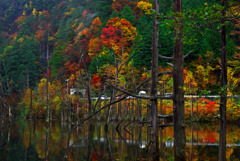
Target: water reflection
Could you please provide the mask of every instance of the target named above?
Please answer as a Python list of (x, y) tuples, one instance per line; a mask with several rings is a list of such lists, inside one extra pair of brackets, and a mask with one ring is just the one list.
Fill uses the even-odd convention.
[[(107, 132), (104, 131), (104, 123), (93, 121), (86, 122), (76, 129), (73, 133), (69, 134), (68, 132), (71, 128), (71, 124), (55, 122), (49, 126), (42, 122), (30, 122), (22, 120), (12, 121), (12, 124), (1, 124), (0, 141), (1, 150), (0, 155), (0, 160), (9, 161), (49, 160), (58, 161), (64, 160), (67, 161), (73, 160), (86, 161), (103, 161), (110, 160), (131, 161), (148, 160), (151, 156), (151, 145), (150, 143), (151, 137), (149, 126), (136, 123), (130, 124), (127, 122), (122, 122), (116, 131), (117, 123), (111, 122)], [(201, 125), (196, 123), (190, 125), (186, 128), (187, 140), (187, 160), (217, 160), (218, 154), (218, 124)], [(227, 128), (227, 156), (228, 160), (240, 161), (240, 127), (233, 125), (229, 125)], [(173, 160), (173, 127), (167, 127), (165, 128), (159, 128), (160, 160)]]

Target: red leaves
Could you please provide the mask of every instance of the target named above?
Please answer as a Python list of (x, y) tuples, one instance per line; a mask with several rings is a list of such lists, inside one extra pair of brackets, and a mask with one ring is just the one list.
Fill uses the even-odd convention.
[(107, 47), (114, 50), (117, 55), (121, 55), (122, 53), (122, 49), (124, 46), (124, 52), (127, 53), (129, 52), (134, 40), (137, 33), (136, 30), (136, 28), (131, 25), (131, 23), (124, 19), (121, 19), (117, 17), (113, 17), (115, 18), (111, 18), (107, 23), (107, 28), (103, 28), (101, 32), (102, 36), (101, 34), (102, 43)]
[(141, 78), (141, 81), (143, 81), (147, 79), (147, 75), (143, 75)]
[(216, 102), (214, 101), (210, 101), (206, 99), (202, 98), (203, 103), (206, 103), (205, 107), (206, 105), (206, 110), (204, 111), (205, 115), (209, 116), (213, 116), (214, 115), (216, 110), (217, 110), (215, 106)]
[(184, 68), (183, 71), (184, 77), (184, 81), (186, 78), (188, 70)]
[(137, 2), (132, 2), (128, 0), (115, 0), (114, 2), (113, 0), (112, 7), (111, 5), (113, 11), (115, 10), (119, 13), (122, 11), (125, 5), (129, 5), (132, 9), (134, 12), (135, 14), (137, 11)]
[(92, 77), (91, 82), (97, 89), (98, 86), (102, 84), (101, 79), (97, 74), (94, 74), (93, 79)]
[(66, 7), (67, 5), (68, 4), (64, 1), (60, 2), (62, 3), (59, 3), (57, 7), (62, 8), (62, 7)]
[(217, 102), (213, 101), (208, 101), (208, 104), (206, 105), (207, 109), (207, 112), (211, 112), (211, 114), (214, 110), (215, 104)]
[(111, 26), (107, 28), (103, 28), (101, 32), (102, 43), (106, 45), (107, 47), (112, 48), (113, 44), (117, 44), (120, 43), (122, 38), (120, 37), (121, 33), (121, 30), (115, 27)]
[(85, 18), (87, 15), (89, 11), (90, 10), (84, 10), (82, 14), (82, 18)]
[(214, 134), (216, 133), (212, 132), (207, 132), (207, 136), (203, 139), (203, 143), (215, 143), (216, 142), (215, 135)]

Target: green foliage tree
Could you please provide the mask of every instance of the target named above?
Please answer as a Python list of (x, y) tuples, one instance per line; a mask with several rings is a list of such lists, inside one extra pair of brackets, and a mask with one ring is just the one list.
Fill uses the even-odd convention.
[(5, 51), (7, 52), (5, 54), (2, 58), (2, 62), (4, 58), (6, 63), (3, 67), (2, 71), (4, 71), (3, 79), (4, 78), (8, 81), (10, 89), (9, 90), (17, 93), (29, 87), (31, 88), (35, 86), (40, 76), (40, 52), (38, 48), (38, 44), (35, 40), (34, 37), (29, 37), (25, 36), (15, 41), (12, 47), (7, 47)]
[(141, 15), (139, 20), (137, 26), (136, 26), (138, 30), (138, 35), (136, 39), (135, 40), (136, 44), (132, 52), (134, 54), (133, 58), (135, 67), (147, 67), (149, 70), (151, 66), (151, 57), (152, 53), (151, 49), (152, 43), (152, 21), (150, 16), (145, 15)]
[(129, 5), (125, 5), (123, 9), (120, 13), (121, 18), (123, 18), (130, 22), (132, 24), (134, 24), (135, 18), (134, 13)]

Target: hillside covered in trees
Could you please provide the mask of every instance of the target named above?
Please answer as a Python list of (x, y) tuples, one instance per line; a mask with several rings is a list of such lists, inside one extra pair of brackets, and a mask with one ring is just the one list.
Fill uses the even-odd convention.
[[(53, 0), (38, 1), (20, 0), (9, 1), (1, 0), (0, 21), (0, 59), (1, 93), (2, 97), (10, 96), (23, 98), (25, 94), (28, 95), (29, 90), (33, 90), (35, 96), (34, 100), (38, 106), (44, 107), (46, 89), (47, 75), (49, 76), (49, 99), (56, 100), (58, 95), (64, 95), (67, 83), (69, 88), (85, 88), (90, 85), (92, 96), (97, 96), (103, 89), (102, 83), (106, 81), (112, 82), (115, 86), (133, 89), (138, 84), (151, 76), (150, 72), (152, 47), (152, 5), (149, 1), (119, 0), (71, 0), (67, 1)], [(185, 60), (184, 65), (185, 94), (200, 94), (204, 93), (219, 95), (220, 79), (220, 25), (217, 18), (220, 7), (219, 1), (208, 0), (204, 1), (200, 0), (193, 1), (183, 0), (183, 10), (185, 18), (184, 25), (184, 54), (191, 53)], [(239, 20), (233, 18), (226, 22), (227, 28), (228, 80), (228, 94), (233, 95), (238, 94), (240, 81), (239, 76), (240, 72), (239, 65)], [(160, 10), (159, 21), (159, 53), (163, 56), (172, 56), (173, 52), (174, 32), (174, 21), (170, 18), (173, 14), (173, 1), (164, 0), (159, 3)], [(239, 5), (232, 0), (229, 5), (227, 14), (237, 16), (239, 11)], [(162, 78), (165, 82), (165, 93), (172, 93), (172, 79), (169, 75)], [(166, 70), (171, 70), (170, 61), (159, 59), (159, 71)], [(161, 79), (158, 84), (163, 84)]]
[[(112, 1), (105, 0), (91, 1), (92, 0), (85, 1), (75, 0), (67, 1), (47, 0), (42, 2), (35, 0), (31, 1), (23, 0), (17, 0), (10, 3), (8, 1), (0, 0), (1, 5), (0, 20), (1, 26), (0, 30), (1, 94), (4, 95), (22, 95), (29, 88), (37, 92), (37, 89), (42, 90), (44, 83), (46, 84), (47, 70), (47, 66), (49, 66), (50, 86), (65, 87), (67, 82), (64, 80), (69, 80), (69, 88), (85, 88), (83, 82), (90, 83), (95, 92), (99, 90), (101, 83), (107, 80), (114, 83), (116, 74), (117, 74), (117, 81), (115, 85), (130, 89), (137, 85), (141, 81), (150, 77), (152, 34), (152, 15), (151, 11), (152, 6), (149, 2), (124, 0)], [(212, 94), (218, 94), (220, 85), (220, 26), (213, 14), (218, 10), (218, 2), (210, 1), (189, 1), (185, 0), (183, 3), (183, 10), (188, 17), (184, 23), (184, 53), (192, 53), (186, 58), (184, 66), (185, 84), (185, 93), (200, 94), (203, 90)], [(239, 90), (239, 53), (238, 49), (239, 41), (239, 27), (238, 20), (234, 19), (228, 23), (228, 35), (227, 39), (229, 88), (229, 94), (236, 94)], [(160, 2), (159, 53), (164, 56), (171, 56), (173, 52), (174, 32), (173, 20), (170, 18), (172, 14), (173, 2), (165, 0)], [(230, 3), (229, 11), (232, 15), (239, 13), (238, 4)], [(159, 71), (171, 68), (165, 60), (159, 60)], [(164, 78), (167, 82), (166, 93), (172, 93), (171, 86), (171, 77)], [(213, 20), (199, 21), (204, 18)]]

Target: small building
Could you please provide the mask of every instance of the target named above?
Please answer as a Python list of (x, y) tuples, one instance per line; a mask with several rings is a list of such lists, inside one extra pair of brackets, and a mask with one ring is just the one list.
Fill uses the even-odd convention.
[(80, 93), (83, 95), (85, 95), (86, 91), (86, 89), (72, 88), (70, 88), (70, 95), (72, 95)]
[(146, 95), (147, 94), (146, 91), (139, 91), (138, 95), (141, 96), (142, 95)]

